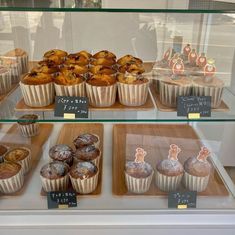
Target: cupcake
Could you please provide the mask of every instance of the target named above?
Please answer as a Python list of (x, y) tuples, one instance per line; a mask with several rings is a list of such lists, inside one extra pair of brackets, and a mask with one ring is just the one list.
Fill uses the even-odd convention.
[(67, 52), (66, 52), (62, 50), (56, 49), (52, 49), (54, 50), (50, 50), (45, 53), (43, 57), (43, 60), (47, 62), (48, 63), (54, 63), (55, 65), (59, 65), (63, 64), (66, 56), (68, 55)]
[(49, 153), (49, 157), (54, 161), (60, 161), (65, 163), (69, 165), (70, 166), (72, 166), (73, 163), (74, 153), (73, 149), (67, 145), (63, 144), (59, 144), (50, 148)]
[(119, 74), (117, 77), (118, 83), (117, 81), (118, 88), (118, 92), (119, 102), (124, 105), (127, 106), (140, 106), (145, 104), (147, 99), (148, 93), (149, 84), (149, 80), (142, 75), (125, 73), (127, 74)]
[(20, 164), (13, 162), (4, 162), (0, 164), (0, 192), (6, 194), (10, 194), (18, 191), (22, 188), (24, 181), (24, 177), (22, 167)]
[(0, 162), (1, 164), (4, 160), (4, 156), (7, 152), (8, 151), (8, 147), (4, 145), (0, 144)]
[(133, 161), (127, 161), (125, 165), (125, 181), (128, 191), (134, 193), (139, 194), (147, 192), (149, 190), (154, 172), (152, 166), (148, 163), (144, 161), (144, 157), (145, 157), (147, 153), (142, 148), (138, 148), (136, 149), (135, 160)]
[(117, 89), (116, 79), (114, 76), (102, 74), (96, 74), (98, 75), (94, 75), (86, 81), (86, 92), (89, 99), (89, 104), (95, 107), (107, 107), (111, 106), (115, 103), (116, 99), (116, 95)]
[(99, 165), (101, 156), (101, 151), (93, 145), (89, 145), (76, 149), (74, 157), (75, 162), (84, 161), (93, 162), (99, 169)]
[(99, 136), (95, 134), (94, 134), (84, 133), (86, 134), (82, 134), (78, 136), (78, 137), (73, 140), (73, 142), (77, 150), (78, 149), (89, 145), (93, 145), (97, 148), (99, 148), (100, 140)]
[(90, 53), (84, 50), (81, 51), (77, 53), (77, 55), (81, 55), (85, 57), (86, 59), (90, 60), (92, 56)]
[(7, 67), (0, 65), (0, 95), (1, 95), (5, 94), (11, 90), (12, 80), (10, 75), (10, 71)]
[(119, 67), (119, 73), (121, 73), (125, 74), (127, 72), (133, 74), (141, 74), (145, 72), (145, 70), (143, 66), (144, 65), (140, 65), (136, 63), (128, 63), (124, 65)]
[(112, 60), (116, 60), (116, 55), (113, 53), (107, 50), (103, 50), (101, 51), (100, 51), (93, 55), (93, 59), (105, 58), (108, 59)]
[(178, 154), (179, 154), (181, 150), (177, 145), (171, 143), (168, 158), (161, 161), (157, 164), (156, 171), (156, 175), (155, 179), (156, 185), (159, 189), (166, 192), (175, 191), (179, 186), (181, 182), (183, 176), (184, 170), (182, 165), (178, 160)]
[(183, 181), (185, 186), (188, 190), (193, 191), (201, 192), (205, 190), (206, 190), (209, 180), (211, 169), (211, 165), (207, 160), (207, 159), (210, 154), (209, 150), (205, 147), (202, 147), (197, 157), (191, 157), (186, 160), (184, 164), (184, 169), (185, 171)]
[(135, 64), (142, 65), (143, 63), (144, 62), (140, 59), (131, 55), (126, 55), (117, 60), (117, 64), (120, 66), (123, 66), (129, 63), (133, 63)]
[(21, 116), (17, 121), (20, 132), (23, 137), (32, 137), (38, 135), (39, 131), (39, 123), (37, 123), (38, 117), (37, 115), (33, 114), (28, 114)]
[(89, 60), (89, 58), (79, 53), (73, 53), (75, 54), (70, 54), (66, 57), (65, 62), (65, 64), (74, 64), (82, 66), (88, 65), (89, 63), (90, 58)]
[(91, 193), (96, 189), (98, 182), (98, 173), (99, 175), (98, 168), (91, 162), (84, 162), (80, 161), (73, 165), (69, 172), (69, 176), (72, 184), (73, 189), (77, 192), (81, 194), (87, 194)]
[(40, 171), (40, 176), (42, 184), (43, 189), (45, 192), (58, 191), (66, 191), (68, 187), (69, 182), (69, 178), (68, 174), (69, 170), (69, 166), (65, 163), (60, 161), (53, 161), (43, 166)]
[(22, 166), (23, 170), (23, 174), (26, 174), (30, 170), (32, 162), (31, 150), (27, 148), (23, 147), (18, 147), (20, 148), (14, 148), (10, 150), (6, 153), (4, 157), (4, 161), (9, 162), (14, 162), (18, 163)]
[(95, 66), (100, 65), (106, 66), (110, 67), (115, 65), (116, 64), (116, 60), (115, 59), (111, 59), (100, 57), (102, 58), (95, 59), (91, 61), (91, 65)]
[(89, 68), (89, 72), (93, 75), (97, 74), (101, 74), (112, 75), (116, 73), (116, 70), (111, 67), (107, 66), (99, 65), (95, 65), (97, 66), (92, 66)]
[(31, 72), (22, 77), (21, 81), (20, 82), (20, 86), (24, 100), (25, 104), (31, 107), (44, 107), (49, 105), (53, 103), (54, 101), (55, 96), (53, 80), (52, 76), (49, 74), (33, 72)]
[(56, 74), (54, 73), (58, 72), (58, 68), (56, 64), (55, 66), (55, 64), (51, 62), (51, 63), (43, 61), (40, 61), (37, 66), (36, 66), (33, 68), (32, 68), (31, 72), (41, 73), (50, 74)]
[(15, 58), (17, 62), (21, 63), (20, 64), (22, 73), (27, 73), (29, 70), (28, 56), (27, 52), (19, 48), (17, 48), (13, 50), (6, 53), (4, 56), (9, 57)]

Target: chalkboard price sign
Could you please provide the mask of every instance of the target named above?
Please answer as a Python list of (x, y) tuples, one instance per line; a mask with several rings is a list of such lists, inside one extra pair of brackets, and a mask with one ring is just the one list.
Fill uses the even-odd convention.
[(55, 101), (55, 111), (54, 115), (58, 117), (71, 118), (88, 118), (88, 108), (89, 102), (87, 97), (74, 97), (60, 96), (56, 96)]
[(48, 209), (52, 209), (59, 208), (63, 209), (71, 207), (77, 207), (77, 200), (76, 193), (71, 191), (61, 192), (63, 191), (58, 191), (54, 192), (48, 192), (47, 195)]
[(211, 115), (211, 96), (178, 96), (177, 99), (177, 116), (189, 116), (189, 114), (200, 114), (200, 117), (210, 117)]
[(193, 191), (179, 192), (181, 191), (176, 191), (174, 192), (169, 192), (168, 197), (168, 208), (176, 208), (181, 209), (192, 208), (196, 208), (196, 206), (197, 192)]

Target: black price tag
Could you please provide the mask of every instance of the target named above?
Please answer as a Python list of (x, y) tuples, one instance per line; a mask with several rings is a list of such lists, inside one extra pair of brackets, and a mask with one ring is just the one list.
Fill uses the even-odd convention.
[(196, 208), (197, 191), (188, 191), (184, 192), (176, 191), (174, 192), (169, 192), (168, 197), (168, 208), (186, 209), (189, 208)]
[(48, 192), (47, 195), (48, 209), (56, 209), (54, 208), (65, 209), (71, 207), (77, 207), (77, 200), (76, 193), (71, 191), (67, 191), (63, 192), (61, 191), (57, 191), (55, 192)]
[(211, 117), (211, 96), (178, 96), (177, 99), (177, 116), (185, 116), (189, 118), (190, 119), (194, 119), (202, 117)]
[(89, 102), (87, 97), (74, 97), (60, 96), (56, 96), (55, 99), (55, 109), (54, 116), (68, 118), (66, 119), (83, 118), (88, 118), (88, 112)]

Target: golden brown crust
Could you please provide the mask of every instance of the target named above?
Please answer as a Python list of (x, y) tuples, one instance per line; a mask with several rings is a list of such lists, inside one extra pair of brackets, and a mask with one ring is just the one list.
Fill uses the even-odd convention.
[(101, 58), (97, 58), (99, 59), (96, 59), (92, 61), (91, 60), (91, 64), (95, 66), (98, 65), (108, 66), (112, 66), (116, 64), (116, 61), (113, 59)]
[(71, 72), (61, 73), (62, 72), (58, 73), (54, 80), (55, 83), (59, 85), (76, 85), (82, 83), (84, 80), (85, 79), (81, 76), (75, 73)]
[(87, 80), (87, 83), (94, 86), (108, 86), (112, 85), (116, 83), (116, 78), (114, 76), (102, 74), (96, 74), (98, 75), (93, 75), (92, 77)]
[(54, 65), (47, 64), (43, 64), (43, 62), (40, 66), (40, 64), (37, 66), (33, 68), (32, 68), (31, 72), (42, 73), (49, 74), (56, 73), (58, 71), (58, 67), (53, 64)]
[(46, 52), (45, 53), (43, 57), (46, 59), (48, 59), (52, 56), (63, 57), (67, 56), (68, 53), (62, 50), (57, 49), (53, 49), (51, 50), (50, 50)]
[(91, 54), (84, 50), (81, 51), (76, 54), (84, 56), (86, 59), (90, 60), (92, 56)]
[(117, 77), (118, 82), (120, 82), (126, 84), (143, 84), (148, 82), (149, 80), (143, 76), (142, 75), (128, 74), (119, 74)]
[(20, 161), (26, 158), (30, 153), (30, 151), (28, 149), (24, 148), (14, 148), (7, 152), (8, 153), (4, 156), (4, 160), (14, 162)]
[(17, 49), (14, 49), (6, 53), (5, 56), (14, 57), (21, 57), (29, 55), (27, 53), (27, 52), (19, 48), (15, 48)]
[(127, 73), (141, 74), (145, 72), (145, 70), (143, 66), (143, 65), (135, 63), (128, 63), (124, 65), (119, 68), (119, 72), (122, 73), (129, 72)]
[(140, 59), (136, 57), (134, 57), (131, 55), (126, 55), (117, 60), (117, 64), (119, 64), (121, 66), (126, 65), (124, 64), (130, 63), (139, 64), (139, 65), (143, 64), (143, 61)]
[(13, 162), (4, 162), (0, 164), (0, 179), (7, 179), (12, 177), (19, 173), (22, 168), (20, 164)]
[(105, 74), (109, 75), (117, 73), (116, 72), (116, 70), (108, 66), (98, 65), (94, 66), (91, 66), (90, 69), (89, 69), (92, 74)]
[(65, 74), (69, 73), (73, 72), (71, 73), (79, 74), (83, 74), (87, 73), (89, 69), (88, 68), (87, 66), (82, 66), (75, 64), (71, 64), (66, 66), (65, 66), (59, 70), (61, 71), (61, 72)]
[(104, 58), (114, 60), (116, 60), (116, 55), (113, 53), (107, 50), (103, 50), (101, 51), (100, 51), (93, 55), (94, 60), (95, 59)]
[(69, 54), (66, 58), (65, 60), (65, 64), (76, 64), (81, 66), (88, 65), (89, 63), (89, 58), (87, 58), (83, 55), (79, 53), (73, 53), (75, 54)]
[(49, 74), (33, 72), (31, 72), (22, 77), (21, 81), (23, 84), (30, 85), (38, 85), (47, 84), (53, 82), (53, 79), (51, 75)]

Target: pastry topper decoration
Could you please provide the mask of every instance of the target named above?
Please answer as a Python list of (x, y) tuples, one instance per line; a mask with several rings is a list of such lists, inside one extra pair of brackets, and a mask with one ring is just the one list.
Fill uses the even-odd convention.
[(178, 159), (178, 155), (181, 151), (181, 149), (175, 144), (171, 144), (170, 146), (168, 158), (171, 160), (177, 161)]
[(137, 148), (136, 150), (135, 159), (135, 163), (144, 163), (145, 162), (144, 159), (147, 154), (147, 152), (142, 148)]
[(206, 63), (207, 65), (207, 59), (205, 53), (201, 53), (200, 56), (199, 55), (196, 61), (196, 65), (202, 68), (205, 67)]
[(168, 48), (166, 52), (164, 53), (163, 60), (168, 61), (173, 55), (173, 49), (172, 48)]
[(173, 64), (172, 71), (173, 75), (180, 75), (184, 73), (184, 64), (182, 59), (180, 58), (179, 57), (174, 65)]
[(207, 63), (204, 68), (204, 76), (206, 77), (210, 77), (214, 76), (215, 72), (216, 72), (216, 68), (214, 62), (215, 64), (215, 60), (213, 59), (209, 59), (208, 58)]
[(174, 55), (169, 61), (169, 66), (172, 70), (173, 65), (178, 61), (176, 60), (180, 58), (180, 57), (179, 53), (178, 53), (174, 54)]
[(198, 160), (201, 161), (206, 161), (207, 157), (210, 155), (210, 151), (204, 146), (205, 147), (201, 147), (201, 149), (197, 157)]
[(196, 63), (197, 57), (198, 57), (197, 53), (195, 49), (191, 49), (193, 50), (189, 52), (191, 53), (188, 54), (188, 60), (191, 65), (195, 65)]
[(191, 50), (191, 48), (190, 44), (187, 44), (184, 48), (183, 50), (183, 54), (186, 56), (188, 56)]

